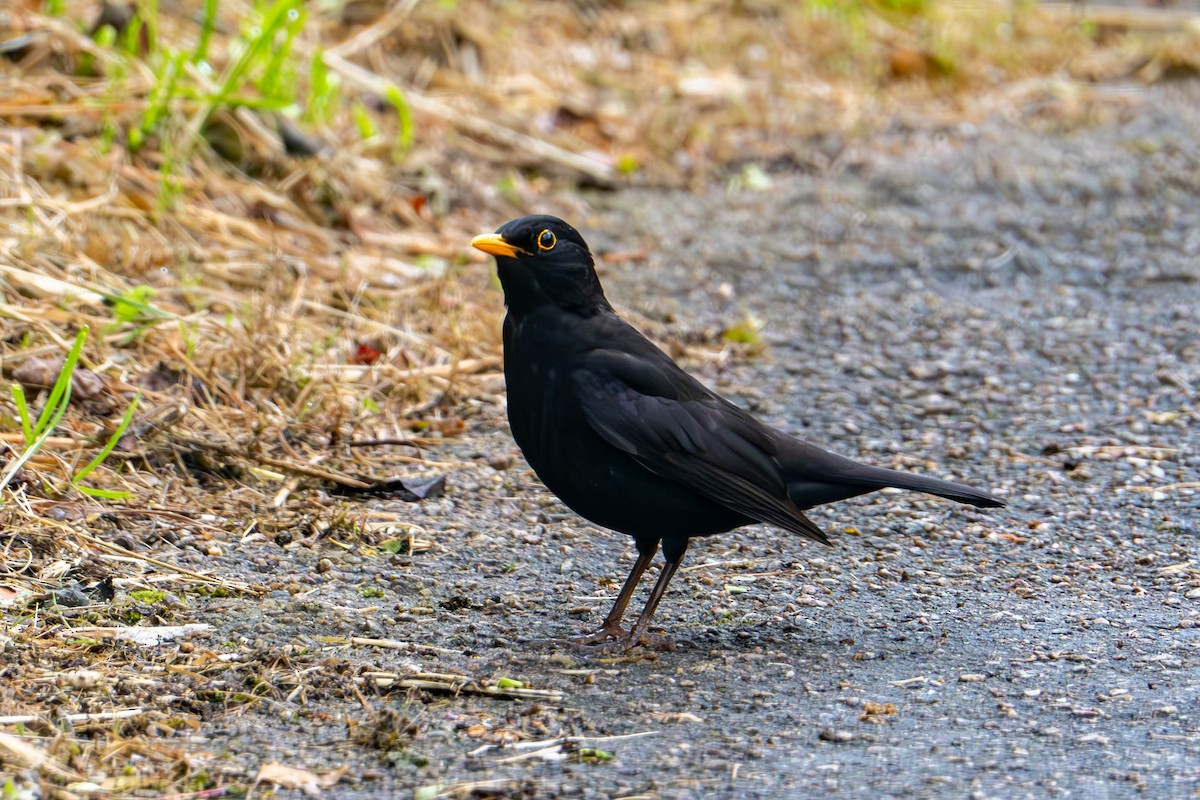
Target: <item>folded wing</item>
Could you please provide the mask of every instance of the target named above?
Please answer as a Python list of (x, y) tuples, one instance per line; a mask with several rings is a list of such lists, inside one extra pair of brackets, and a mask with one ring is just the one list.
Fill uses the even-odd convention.
[(827, 544), (828, 538), (791, 499), (779, 459), (777, 438), (745, 412), (714, 395), (685, 373), (664, 369), (653, 361), (613, 349), (590, 352), (571, 378), (588, 424), (610, 445), (625, 452), (654, 473), (680, 483), (746, 517), (770, 523)]

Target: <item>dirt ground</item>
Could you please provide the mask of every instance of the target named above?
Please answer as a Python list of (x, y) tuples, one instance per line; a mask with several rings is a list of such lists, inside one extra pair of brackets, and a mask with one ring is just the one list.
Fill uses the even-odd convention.
[[(163, 558), (271, 589), (263, 595), (192, 597), (169, 611), (172, 624), (205, 623), (210, 630), (144, 650), (145, 673), (166, 670), (155, 699), (196, 726), (168, 737), (205, 785), (246, 785), (271, 760), (321, 774), (348, 767), (321, 795), (333, 798), (473, 796), (584, 797), (1194, 797), (1200, 789), (1200, 498), (1200, 137), (1200, 88), (1183, 82), (1150, 90), (1111, 90), (1088, 121), (1065, 128), (1044, 120), (1038, 107), (1005, 110), (979, 126), (900, 122), (868, 141), (828, 142), (828, 168), (816, 174), (778, 173), (693, 194), (624, 190), (545, 210), (569, 213), (603, 260), (602, 276), (613, 300), (655, 336), (674, 344), (690, 370), (766, 420), (851, 457), (986, 485), (1011, 507), (987, 513), (912, 494), (882, 493), (813, 512), (837, 544), (822, 549), (761, 525), (694, 544), (655, 621), (678, 649), (611, 658), (526, 640), (570, 635), (598, 624), (633, 559), (632, 542), (575, 518), (539, 485), (507, 434), (501, 405), (476, 406), (465, 432), (426, 456), (450, 463), (446, 495), (414, 504), (379, 498), (346, 503), (350, 516), (383, 509), (404, 515), (409, 533), (429, 546), (396, 555), (305, 535), (208, 535), (178, 539)], [(766, 346), (718, 349), (719, 331), (750, 316)], [(225, 666), (199, 675), (170, 670), (181, 646)], [(172, 681), (208, 703), (172, 709)]]

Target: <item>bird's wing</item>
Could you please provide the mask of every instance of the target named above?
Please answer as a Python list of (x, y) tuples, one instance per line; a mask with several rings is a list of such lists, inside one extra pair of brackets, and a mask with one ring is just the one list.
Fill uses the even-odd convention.
[(665, 362), (615, 350), (592, 350), (572, 373), (573, 386), (588, 424), (609, 444), (629, 454), (650, 471), (683, 484), (738, 513), (828, 543), (827, 537), (790, 498), (777, 456), (776, 441), (748, 414), (713, 394), (663, 356)]

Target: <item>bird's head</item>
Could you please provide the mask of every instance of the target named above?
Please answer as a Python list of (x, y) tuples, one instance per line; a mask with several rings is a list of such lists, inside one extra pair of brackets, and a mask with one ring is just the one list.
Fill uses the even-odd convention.
[(610, 308), (595, 272), (593, 258), (584, 240), (574, 228), (559, 218), (547, 215), (534, 215), (511, 220), (500, 227), (495, 233), (477, 236), (471, 241), (474, 247), (495, 256), (499, 278), (504, 292), (506, 304), (512, 312), (525, 313), (543, 305), (551, 304), (585, 316)]

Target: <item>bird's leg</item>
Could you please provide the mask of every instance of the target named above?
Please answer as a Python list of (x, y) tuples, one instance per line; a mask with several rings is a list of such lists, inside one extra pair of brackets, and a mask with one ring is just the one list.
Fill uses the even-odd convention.
[[(674, 542), (664, 545), (665, 562), (661, 572), (642, 612), (631, 631), (628, 641), (630, 647), (635, 646), (643, 641), (650, 622), (671, 580), (681, 564), (687, 548), (687, 540), (684, 540), (681, 546)], [(663, 646), (667, 649), (674, 649), (669, 640), (664, 638), (653, 643)]]
[(639, 556), (632, 568), (612, 608), (599, 629), (591, 634), (572, 640), (578, 646), (598, 644), (607, 640), (623, 638), (626, 632), (619, 626), (622, 620), (630, 599), (644, 573), (649, 566), (658, 549), (658, 540), (637, 542)]

